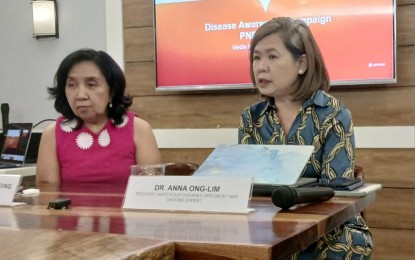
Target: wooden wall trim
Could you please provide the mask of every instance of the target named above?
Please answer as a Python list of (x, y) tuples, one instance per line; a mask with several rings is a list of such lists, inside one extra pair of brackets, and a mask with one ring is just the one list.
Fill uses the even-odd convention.
[(398, 229), (409, 229), (414, 231), (415, 227), (415, 194), (414, 189), (403, 189), (383, 188), (377, 192), (375, 203), (365, 210), (364, 217), (369, 227), (395, 228)]
[(123, 0), (123, 18), (124, 28), (141, 27), (152, 27), (153, 23), (154, 5), (153, 0)]
[(380, 149), (358, 148), (355, 155), (356, 163), (364, 168), (364, 177), (365, 181), (375, 183), (381, 183), (384, 188), (401, 188), (406, 189), (401, 192), (407, 192), (407, 189), (415, 189), (415, 149)]
[(397, 35), (396, 33), (397, 46), (414, 46), (415, 42), (414, 36), (415, 19), (415, 15), (413, 15), (415, 12), (415, 4), (409, 5), (405, 5), (397, 6), (396, 27)]
[(371, 228), (372, 236), (374, 247), (373, 253), (371, 259), (390, 260), (413, 260), (415, 253), (415, 232), (412, 230), (390, 229), (380, 228)]

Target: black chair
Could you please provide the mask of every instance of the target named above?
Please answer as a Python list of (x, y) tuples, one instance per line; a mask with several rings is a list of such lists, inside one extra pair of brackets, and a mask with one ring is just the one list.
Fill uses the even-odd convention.
[(355, 165), (354, 168), (354, 178), (360, 178), (362, 181), (364, 177), (364, 174), (363, 167), (359, 166), (360, 165)]
[(166, 163), (165, 174), (167, 176), (191, 176), (199, 167), (199, 165), (198, 164), (190, 163), (185, 163), (178, 162), (174, 163)]

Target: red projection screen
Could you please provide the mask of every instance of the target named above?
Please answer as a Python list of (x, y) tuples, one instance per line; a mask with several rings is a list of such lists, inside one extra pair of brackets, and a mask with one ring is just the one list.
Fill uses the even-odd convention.
[(309, 25), (323, 54), (332, 85), (383, 84), (396, 82), (396, 66), (395, 15), (396, 5), (394, 0), (228, 0), (155, 0), (155, 39), (157, 82), (156, 91), (176, 91), (242, 89), (252, 89), (249, 73), (249, 43), (256, 29), (263, 23), (276, 16), (287, 16), (302, 19)]

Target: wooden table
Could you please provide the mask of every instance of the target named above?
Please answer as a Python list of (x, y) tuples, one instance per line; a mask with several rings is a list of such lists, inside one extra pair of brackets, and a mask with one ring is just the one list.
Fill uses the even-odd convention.
[[(62, 185), (44, 184), (39, 186), (40, 194), (36, 196), (18, 197), (17, 199), (27, 204), (10, 208), (0, 206), (0, 216), (8, 221), (0, 220), (0, 237), (2, 241), (6, 235), (19, 238), (19, 236), (36, 237), (44, 232), (52, 232), (56, 239), (50, 239), (45, 235), (43, 249), (53, 245), (59, 246), (59, 240), (64, 237), (72, 236), (74, 240), (84, 237), (97, 240), (96, 246), (106, 249), (103, 254), (114, 252), (112, 258), (119, 256), (111, 246), (113, 238), (117, 243), (126, 242), (122, 253), (137, 251), (150, 247), (161, 246), (159, 251), (164, 252), (164, 259), (169, 259), (169, 253), (172, 249), (170, 243), (174, 243), (175, 259), (280, 259), (306, 247), (319, 238), (366, 208), (375, 198), (375, 194), (361, 198), (334, 197), (327, 202), (297, 206), (288, 210), (281, 210), (272, 204), (270, 198), (262, 197), (253, 198), (250, 206), (256, 210), (248, 215), (171, 212), (125, 211), (121, 208), (126, 185), (80, 184), (68, 184)], [(69, 209), (59, 210), (47, 209), (48, 202), (58, 198), (71, 198), (72, 203)], [(16, 250), (31, 243), (2, 243), (0, 247), (1, 252), (10, 247)], [(94, 248), (93, 242), (88, 248)], [(75, 246), (86, 246), (81, 243)], [(110, 235), (111, 239), (104, 239)], [(107, 245), (101, 241), (108, 241)], [(22, 233), (18, 235), (17, 229)], [(148, 239), (148, 244), (143, 243)], [(137, 248), (130, 245), (136, 244)]]
[(0, 227), (1, 254), (4, 259), (106, 259), (174, 259), (175, 250), (173, 242), (133, 237), (121, 235), (105, 233), (66, 231), (54, 230), (28, 229), (21, 230), (17, 229)]

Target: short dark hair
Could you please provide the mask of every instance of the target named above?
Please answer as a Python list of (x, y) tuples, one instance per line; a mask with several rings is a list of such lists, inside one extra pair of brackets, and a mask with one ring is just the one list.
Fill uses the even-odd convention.
[(292, 55), (294, 59), (298, 59), (301, 55), (306, 54), (306, 56), (308, 67), (304, 74), (300, 75), (298, 88), (294, 91), (293, 96), (295, 100), (304, 100), (310, 97), (316, 90), (320, 89), (328, 91), (330, 87), (330, 82), (326, 67), (320, 50), (313, 36), (311, 31), (304, 21), (297, 19), (293, 19), (289, 17), (277, 17), (265, 23), (256, 31), (252, 40), (251, 41), (249, 59), (250, 57), (250, 74), (253, 85), (256, 85), (253, 70), (253, 56), (255, 48), (259, 41), (272, 34), (279, 34), (285, 46)]
[(98, 51), (91, 49), (80, 49), (66, 56), (60, 65), (55, 75), (53, 87), (48, 87), (47, 89), (51, 99), (55, 99), (54, 106), (57, 111), (63, 115), (67, 120), (78, 119), (78, 128), (82, 125), (83, 121), (75, 115), (69, 105), (65, 92), (66, 83), (69, 72), (72, 68), (75, 65), (85, 61), (92, 61), (98, 68), (104, 77), (110, 89), (110, 92), (112, 107), (108, 107), (107, 116), (113, 120), (116, 125), (121, 123), (123, 116), (131, 105), (133, 99), (129, 96), (125, 96), (126, 80), (122, 70), (111, 56), (103, 51)]

